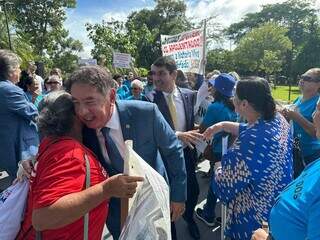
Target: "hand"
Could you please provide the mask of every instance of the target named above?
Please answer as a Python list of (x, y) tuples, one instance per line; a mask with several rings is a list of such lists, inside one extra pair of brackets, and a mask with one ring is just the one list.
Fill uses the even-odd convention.
[(267, 240), (268, 236), (268, 235), (265, 230), (264, 230), (261, 228), (258, 229), (254, 231), (252, 236), (251, 239), (252, 240)]
[(182, 132), (177, 131), (176, 134), (177, 138), (187, 145), (192, 149), (194, 148), (192, 144), (196, 144), (197, 142), (202, 140), (202, 134), (200, 134), (198, 130), (190, 130), (192, 131)]
[(185, 203), (183, 202), (172, 202), (170, 203), (171, 215), (171, 221), (173, 222), (177, 220), (184, 212), (185, 210)]
[(24, 177), (28, 178), (28, 180), (31, 176), (31, 173), (33, 169), (32, 160), (30, 159), (26, 160), (24, 160), (20, 161), (18, 165), (17, 178), (18, 181), (22, 181)]
[(203, 134), (203, 138), (205, 138), (205, 140), (211, 140), (214, 135), (223, 130), (223, 126), (222, 123), (218, 123), (213, 125), (212, 126), (207, 128), (205, 132)]
[(104, 189), (107, 194), (108, 192), (108, 196), (110, 197), (125, 198), (129, 198), (133, 197), (133, 196), (136, 191), (137, 186), (137, 182), (141, 182), (144, 181), (144, 177), (132, 176), (127, 176), (122, 174), (118, 174), (108, 178), (105, 182)]

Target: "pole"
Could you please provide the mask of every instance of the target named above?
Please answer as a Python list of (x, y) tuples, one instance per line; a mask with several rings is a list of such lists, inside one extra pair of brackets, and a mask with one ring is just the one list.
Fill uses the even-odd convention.
[(10, 33), (8, 21), (6, 6), (6, 2), (3, 2), (4, 11), (5, 15), (6, 25), (8, 37), (8, 41), (10, 50), (12, 50), (12, 46)]
[(206, 29), (207, 19), (204, 19), (203, 37), (203, 53), (202, 68), (202, 73), (204, 76), (205, 78), (205, 74), (206, 58)]

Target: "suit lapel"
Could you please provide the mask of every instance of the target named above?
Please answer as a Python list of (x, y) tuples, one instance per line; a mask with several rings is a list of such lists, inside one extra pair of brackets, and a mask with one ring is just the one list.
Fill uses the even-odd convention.
[(156, 90), (154, 95), (154, 99), (153, 101), (158, 107), (160, 111), (169, 125), (170, 125), (173, 130), (174, 128), (174, 127), (170, 112), (170, 111), (164, 96), (162, 92)]
[(188, 109), (193, 106), (192, 105), (191, 100), (189, 94), (184, 91), (181, 88), (177, 87), (177, 88), (181, 95), (182, 100), (184, 107), (185, 114), (186, 120), (186, 126), (187, 130), (190, 129), (191, 121), (191, 117), (193, 113), (192, 109)]
[(131, 120), (133, 116), (132, 113), (129, 108), (125, 106), (125, 103), (119, 102), (117, 100), (116, 105), (119, 115), (120, 123), (124, 141), (128, 140), (133, 140), (133, 143), (134, 147), (137, 140), (136, 138), (135, 129), (133, 125), (132, 127), (132, 122)]

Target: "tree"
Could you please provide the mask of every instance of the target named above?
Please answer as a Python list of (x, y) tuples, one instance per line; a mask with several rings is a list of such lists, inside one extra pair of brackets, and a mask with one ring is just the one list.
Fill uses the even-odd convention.
[(267, 75), (267, 79), (269, 79), (269, 76), (273, 74), (275, 74), (281, 71), (282, 70), (282, 66), (283, 64), (281, 60), (281, 55), (280, 51), (276, 51), (264, 50), (263, 59), (262, 57), (261, 62), (260, 69), (266, 73)]
[(186, 10), (186, 4), (180, 0), (156, 0), (156, 7), (153, 9), (143, 9), (139, 11), (132, 12), (125, 23), (121, 23), (117, 21), (105, 22), (93, 25), (87, 23), (87, 30), (89, 33), (89, 38), (94, 42), (95, 46), (92, 52), (93, 55), (96, 56), (101, 53), (109, 56), (108, 60), (110, 65), (112, 51), (117, 50), (126, 53), (130, 53), (135, 59), (137, 65), (149, 69), (151, 64), (157, 57), (161, 56), (160, 34), (176, 34), (191, 29), (192, 25), (187, 19), (185, 14)]
[(226, 29), (226, 33), (229, 37), (237, 42), (248, 32), (257, 27), (268, 22), (273, 22), (288, 29), (287, 35), (295, 46), (299, 45), (304, 41), (306, 24), (309, 19), (316, 17), (316, 10), (312, 8), (312, 1), (308, 0), (288, 0), (282, 3), (268, 4), (263, 6), (260, 12), (246, 14), (244, 18), (240, 22), (232, 24)]
[(89, 38), (92, 40), (95, 46), (92, 51), (92, 55), (97, 58), (102, 54), (106, 55), (107, 65), (110, 67), (112, 63), (112, 53), (115, 51), (124, 53), (128, 53), (134, 55), (136, 49), (136, 45), (132, 44), (126, 30), (123, 22), (117, 21), (105, 22), (107, 21), (102, 21), (102, 24), (92, 24), (86, 23), (86, 30), (87, 28)]
[(76, 4), (76, 0), (15, 0), (14, 3), (15, 8), (16, 26), (16, 31), (18, 35), (23, 35), (25, 39), (29, 39), (30, 43), (34, 46), (35, 53), (40, 56), (44, 56), (45, 50), (49, 50), (53, 47), (55, 40), (61, 38), (64, 33), (63, 23), (66, 18), (65, 8), (73, 8)]
[(320, 66), (320, 29), (319, 24), (317, 18), (312, 18), (309, 22), (307, 30), (308, 32), (307, 38), (298, 54), (296, 62), (294, 64), (294, 74), (296, 75), (304, 73), (306, 71), (311, 68)]
[(266, 73), (266, 62), (272, 60), (276, 67), (279, 60), (283, 64), (285, 60), (284, 56), (292, 48), (292, 44), (290, 40), (286, 35), (287, 29), (278, 25), (274, 23), (266, 23), (266, 24), (252, 30), (242, 37), (237, 47), (234, 51), (235, 60), (239, 71), (241, 72), (258, 74), (260, 72)]
[(216, 49), (208, 51), (207, 56), (206, 72), (210, 72), (216, 69), (222, 72), (230, 72), (235, 70), (235, 63), (234, 59), (233, 52), (228, 50), (222, 49)]
[[(29, 41), (20, 36), (16, 35), (12, 35), (11, 38), (12, 45), (13, 49), (12, 50), (18, 54), (22, 60), (22, 67), (25, 67), (27, 62), (30, 60), (34, 59), (34, 55), (33, 52), (34, 50)], [(5, 16), (0, 11), (0, 49), (10, 49), (9, 45), (8, 36), (7, 30), (5, 22)], [(11, 11), (8, 11), (8, 16), (9, 26), (13, 23), (11, 15)]]
[(82, 44), (79, 40), (75, 40), (70, 37), (68, 37), (68, 31), (64, 30), (64, 35), (58, 39), (55, 40), (53, 47), (49, 50), (48, 51), (48, 55), (50, 56), (49, 67), (57, 67), (61, 69), (62, 71), (67, 72), (72, 72), (78, 65), (78, 59), (77, 53), (78, 53), (83, 50)]

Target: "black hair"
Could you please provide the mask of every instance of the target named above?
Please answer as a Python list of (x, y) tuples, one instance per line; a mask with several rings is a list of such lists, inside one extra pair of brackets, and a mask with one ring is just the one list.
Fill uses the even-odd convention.
[(222, 103), (228, 108), (232, 111), (235, 111), (235, 108), (231, 97), (228, 97), (219, 92), (216, 88), (213, 95), (214, 99), (214, 102), (220, 102)]
[(159, 57), (158, 60), (157, 58), (153, 64), (154, 66), (159, 67), (165, 67), (169, 72), (170, 73), (171, 73), (176, 70), (177, 70), (177, 66), (175, 60), (170, 57), (166, 56), (162, 56), (164, 57)]
[(113, 77), (114, 80), (116, 80), (121, 77), (123, 76), (119, 74), (114, 74)]
[(249, 104), (253, 107), (254, 110), (261, 114), (264, 120), (272, 120), (276, 113), (276, 104), (271, 94), (271, 91), (268, 82), (264, 79), (255, 77), (257, 78), (245, 79), (238, 82), (236, 88), (236, 93), (237, 97), (241, 100), (247, 100)]
[(21, 72), (19, 81), (17, 85), (22, 89), (23, 89), (24, 92), (27, 92), (28, 90), (28, 86), (31, 86), (34, 82), (34, 78), (32, 76), (31, 77), (27, 71), (24, 70), (22, 71)]

